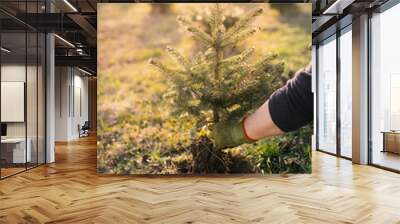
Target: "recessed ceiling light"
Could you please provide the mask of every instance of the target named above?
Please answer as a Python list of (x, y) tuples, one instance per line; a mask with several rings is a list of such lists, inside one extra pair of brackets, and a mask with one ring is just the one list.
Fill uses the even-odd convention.
[(67, 4), (74, 12), (78, 12), (78, 10), (67, 0), (63, 0), (65, 4)]
[(12, 51), (4, 47), (1, 47), (1, 49), (0, 47), (1, 51), (3, 51), (7, 53), (10, 53)]
[(85, 70), (78, 67), (78, 71), (79, 70), (84, 73), (90, 76), (93, 75), (93, 74)]
[(344, 9), (353, 3), (356, 0), (337, 0), (332, 4), (322, 13), (323, 15), (336, 14), (342, 14)]
[(75, 45), (65, 39), (60, 36), (56, 34), (53, 35), (65, 43), (73, 48), (75, 48)]

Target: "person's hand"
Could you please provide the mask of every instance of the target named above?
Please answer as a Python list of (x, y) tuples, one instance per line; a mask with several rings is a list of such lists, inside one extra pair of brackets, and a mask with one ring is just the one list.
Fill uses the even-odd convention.
[(238, 146), (245, 143), (249, 143), (254, 142), (248, 138), (245, 133), (243, 126), (243, 121), (235, 120), (231, 121), (221, 122), (215, 124), (211, 129), (211, 135), (218, 149), (222, 149), (232, 147)]

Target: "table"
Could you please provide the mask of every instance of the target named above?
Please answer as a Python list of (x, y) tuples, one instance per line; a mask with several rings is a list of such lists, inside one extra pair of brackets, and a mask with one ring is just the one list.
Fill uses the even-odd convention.
[[(2, 152), (1, 153), (2, 159), (6, 159), (6, 163), (12, 163), (17, 164), (22, 163), (31, 162), (31, 148), (32, 142), (30, 138), (24, 139), (26, 138), (4, 138), (6, 139), (1, 139), (1, 147)], [(25, 145), (26, 141), (28, 143), (26, 149), (26, 153), (25, 150)]]
[(400, 131), (384, 131), (380, 133), (383, 133), (383, 148), (382, 152), (390, 152), (398, 154), (400, 154)]

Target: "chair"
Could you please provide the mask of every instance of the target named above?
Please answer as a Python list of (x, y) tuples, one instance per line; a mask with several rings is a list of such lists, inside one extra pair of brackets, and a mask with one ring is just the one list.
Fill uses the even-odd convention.
[(80, 128), (80, 125), (78, 125), (79, 137), (79, 138), (84, 137), (90, 136), (89, 135), (90, 124), (89, 121), (85, 121), (85, 122)]

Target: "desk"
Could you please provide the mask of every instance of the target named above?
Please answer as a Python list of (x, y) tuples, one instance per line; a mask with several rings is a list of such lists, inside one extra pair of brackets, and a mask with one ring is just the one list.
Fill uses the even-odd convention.
[(13, 163), (15, 164), (20, 163), (31, 162), (31, 146), (32, 142), (30, 138), (27, 138), (27, 149), (25, 153), (25, 138), (4, 138), (6, 139), (1, 139), (2, 151), (2, 159), (6, 159), (6, 163)]
[(383, 133), (383, 148), (382, 152), (390, 152), (398, 154), (400, 154), (400, 131), (388, 131), (384, 132), (380, 132)]

